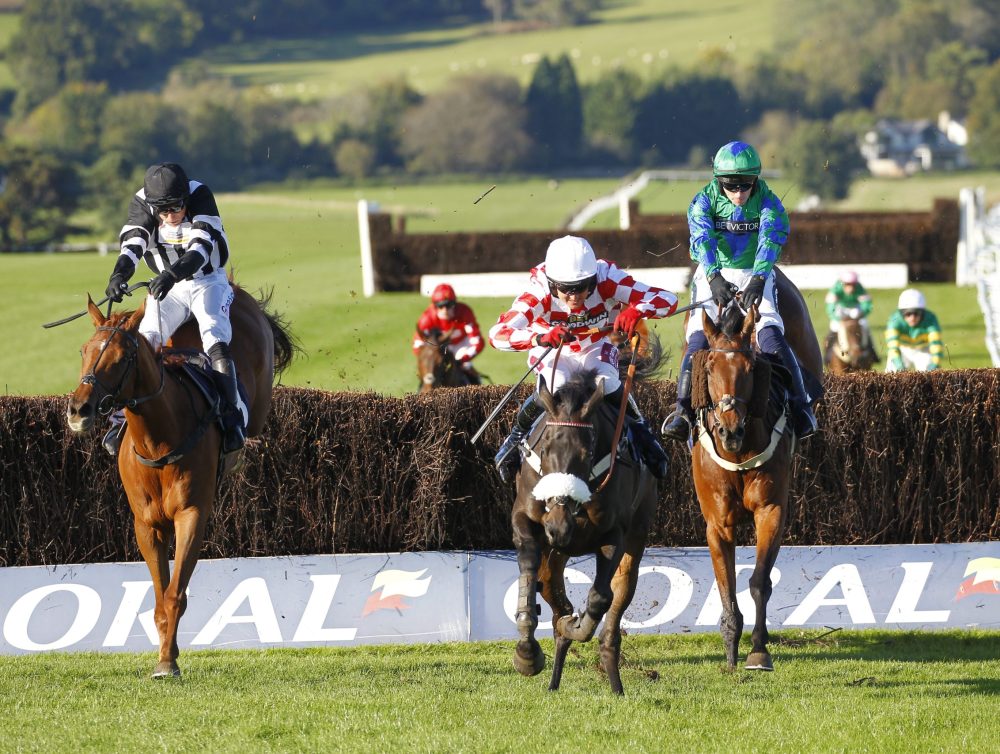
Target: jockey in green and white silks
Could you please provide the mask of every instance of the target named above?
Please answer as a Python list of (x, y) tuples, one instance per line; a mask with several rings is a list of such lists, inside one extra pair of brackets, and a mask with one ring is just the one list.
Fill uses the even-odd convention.
[(897, 310), (890, 316), (886, 329), (887, 361), (886, 372), (893, 372), (911, 369), (918, 371), (929, 371), (941, 368), (944, 350), (939, 321), (935, 314), (926, 308), (926, 302), (922, 293), (914, 289), (907, 289), (900, 294)]
[(714, 301), (705, 308), (692, 311), (686, 331), (687, 347), (678, 381), (678, 403), (676, 411), (663, 423), (663, 436), (682, 441), (688, 440), (694, 421), (690, 400), (691, 359), (694, 353), (709, 346), (703, 331), (703, 316), (710, 316), (717, 321), (720, 311), (741, 291), (740, 305), (746, 310), (756, 303), (760, 316), (755, 328), (758, 345), (763, 352), (776, 355), (790, 372), (793, 385), (792, 406), (795, 431), (800, 439), (816, 432), (817, 426), (797, 361), (784, 336), (784, 325), (778, 312), (773, 271), (789, 234), (789, 217), (779, 198), (760, 177), (761, 161), (755, 149), (745, 142), (733, 141), (720, 148), (713, 161), (714, 179), (695, 195), (688, 209), (691, 259), (698, 263), (692, 282), (692, 302), (710, 298)]

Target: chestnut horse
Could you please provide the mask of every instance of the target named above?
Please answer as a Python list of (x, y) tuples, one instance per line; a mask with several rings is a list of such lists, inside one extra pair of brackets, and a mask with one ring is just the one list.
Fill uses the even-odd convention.
[(854, 318), (844, 318), (839, 320), (837, 331), (831, 332), (828, 341), (826, 357), (826, 365), (831, 373), (840, 375), (852, 372), (871, 370), (875, 362), (875, 358), (873, 352), (866, 341), (867, 337), (859, 320)]
[[(722, 604), (721, 630), (729, 669), (735, 669), (744, 620), (736, 600), (735, 527), (741, 521), (752, 520), (756, 531), (756, 563), (748, 584), (756, 608), (751, 651), (747, 658), (747, 669), (774, 670), (767, 644), (766, 608), (772, 590), (771, 571), (779, 552), (784, 531), (795, 441), (785, 391), (780, 379), (772, 380), (771, 363), (755, 350), (753, 335), (757, 315), (756, 306), (744, 315), (735, 302), (720, 316), (720, 327), (705, 316), (704, 327), (710, 349), (697, 353), (692, 375), (692, 404), (697, 410), (697, 439), (692, 450), (692, 471), (697, 496), (706, 524), (708, 545)], [(779, 280), (779, 309), (785, 324), (786, 336), (802, 363), (804, 377), (820, 374), (822, 366), (819, 347), (801, 295), (787, 279)], [(809, 390), (814, 395), (822, 392), (818, 384)]]
[[(134, 312), (116, 313), (106, 318), (88, 296), (88, 310), (96, 331), (82, 348), (81, 382), (68, 400), (67, 421), (73, 432), (89, 431), (108, 413), (124, 407), (128, 425), (118, 455), (118, 469), (133, 515), (136, 541), (151, 574), (155, 599), (154, 617), (159, 637), (159, 660), (153, 672), (153, 678), (179, 676), (177, 635), (179, 621), (186, 608), (186, 590), (198, 560), (204, 532), (213, 507), (220, 478), (237, 464), (242, 451), (221, 457), (221, 431), (215, 422), (217, 409), (207, 403), (186, 373), (164, 365), (164, 360), (137, 331), (146, 304)], [(258, 301), (234, 284), (235, 298), (230, 311), (233, 333), (230, 347), (246, 396), (249, 417), (247, 437), (261, 434), (269, 411), (274, 378), (290, 363), (296, 347), (279, 317), (267, 311), (268, 299)], [(201, 351), (200, 336), (193, 320), (188, 322), (171, 338), (170, 346)], [(168, 549), (173, 540), (175, 561), (171, 577)]]
[[(538, 394), (545, 411), (526, 441), (531, 450), (522, 464), (517, 480), (517, 496), (512, 512), (513, 538), (518, 557), (519, 575), (516, 623), (520, 636), (513, 658), (515, 668), (524, 675), (535, 675), (542, 671), (546, 660), (534, 635), (538, 623), (536, 596), (538, 590), (552, 609), (556, 647), (549, 690), (558, 689), (567, 652), (572, 641), (590, 641), (603, 617), (605, 622), (600, 638), (600, 659), (615, 694), (624, 693), (619, 670), (622, 616), (632, 600), (637, 582), (639, 565), (657, 503), (657, 482), (650, 472), (624, 452), (618, 455), (606, 485), (601, 485), (608, 471), (617, 415), (604, 401), (603, 383), (596, 383), (592, 372), (571, 377), (553, 396), (540, 376)], [(564, 569), (569, 556), (596, 555), (596, 574), (583, 612), (575, 617), (565, 589)]]
[(448, 347), (452, 331), (441, 333), (435, 330), (429, 333), (416, 355), (418, 377), (420, 381), (419, 392), (426, 393), (441, 387), (462, 387), (472, 384), (468, 374), (461, 367)]

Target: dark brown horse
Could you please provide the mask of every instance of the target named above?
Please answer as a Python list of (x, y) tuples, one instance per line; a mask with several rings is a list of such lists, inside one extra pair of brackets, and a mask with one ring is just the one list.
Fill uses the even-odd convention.
[(828, 338), (826, 357), (826, 364), (829, 371), (834, 374), (840, 375), (852, 372), (871, 370), (875, 362), (875, 356), (867, 341), (868, 337), (860, 321), (854, 318), (844, 318), (839, 320), (837, 331), (831, 332)]
[[(513, 536), (520, 571), (516, 622), (520, 636), (513, 658), (515, 668), (524, 675), (534, 675), (542, 671), (546, 660), (534, 635), (538, 623), (536, 596), (538, 590), (552, 609), (556, 646), (550, 690), (558, 689), (565, 660), (571, 641), (590, 641), (603, 617), (605, 621), (600, 638), (600, 660), (615, 693), (623, 693), (620, 671), (621, 620), (634, 595), (638, 571), (657, 500), (656, 480), (646, 468), (633, 462), (626, 452), (619, 455), (607, 485), (600, 486), (607, 472), (617, 417), (604, 402), (603, 383), (596, 384), (592, 373), (576, 375), (552, 395), (540, 377), (539, 396), (546, 412), (527, 439), (532, 452), (525, 460), (517, 477), (517, 495), (512, 514)], [(564, 586), (564, 568), (570, 556), (595, 554), (597, 572), (582, 613), (575, 616)]]
[[(772, 391), (772, 364), (756, 351), (753, 336), (757, 313), (755, 306), (744, 316), (735, 303), (722, 313), (719, 327), (708, 317), (703, 318), (710, 349), (697, 354), (693, 371), (692, 405), (698, 410), (697, 439), (692, 450), (692, 467), (695, 489), (706, 524), (707, 540), (722, 604), (721, 629), (729, 668), (735, 668), (744, 619), (738, 607), (735, 568), (736, 525), (751, 519), (756, 531), (756, 563), (748, 585), (756, 607), (751, 649), (746, 664), (747, 669), (772, 670), (773, 666), (767, 647), (766, 607), (772, 590), (771, 572), (782, 544), (795, 441), (784, 391)], [(785, 294), (781, 311), (789, 344), (804, 343), (806, 347), (798, 352), (804, 368), (816, 374), (821, 367), (818, 344), (800, 295)]]
[(472, 384), (469, 374), (461, 367), (448, 347), (452, 331), (443, 333), (433, 330), (426, 337), (416, 355), (420, 394), (439, 388), (446, 387), (462, 387)]
[[(106, 317), (88, 297), (88, 310), (96, 330), (82, 348), (81, 382), (69, 399), (67, 414), (69, 428), (76, 432), (91, 430), (109, 412), (124, 407), (128, 423), (118, 456), (119, 473), (133, 514), (137, 543), (151, 574), (155, 598), (154, 616), (160, 640), (159, 659), (152, 677), (179, 676), (177, 635), (179, 621), (186, 608), (186, 589), (194, 570), (221, 476), (236, 465), (241, 452), (220, 456), (221, 432), (213, 420), (213, 410), (184, 372), (170, 368), (137, 331), (145, 308)], [(230, 314), (233, 332), (231, 348), (241, 382), (246, 389), (249, 418), (247, 437), (261, 434), (270, 408), (273, 379), (289, 364), (296, 348), (280, 319), (266, 310), (267, 300), (259, 302), (237, 286)], [(171, 347), (201, 350), (200, 336), (193, 322), (188, 322), (171, 338)], [(175, 566), (171, 577), (168, 548), (174, 542)]]

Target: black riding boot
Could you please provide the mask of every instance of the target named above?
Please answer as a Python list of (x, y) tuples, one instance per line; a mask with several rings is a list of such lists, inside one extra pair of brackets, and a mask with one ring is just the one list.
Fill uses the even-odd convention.
[(116, 457), (128, 426), (124, 416), (124, 411), (115, 411), (109, 418), (112, 424), (112, 426), (105, 435), (102, 441), (102, 445), (109, 455)]
[[(627, 416), (630, 420), (630, 427), (631, 435), (643, 460), (654, 476), (659, 479), (666, 478), (669, 469), (668, 458), (664, 450), (641, 413), (631, 394), (628, 397)], [(606, 401), (616, 409), (620, 410), (621, 398), (623, 391), (623, 386), (606, 396)]]
[(223, 441), (223, 452), (228, 453), (236, 451), (243, 447), (245, 443), (245, 431), (242, 413), (239, 408), (238, 387), (235, 365), (231, 358), (213, 358), (213, 378), (223, 404), (221, 409), (224, 432)]
[(530, 431), (535, 421), (545, 410), (537, 398), (537, 394), (532, 393), (524, 402), (519, 409), (511, 431), (500, 447), (495, 457), (495, 464), (503, 481), (508, 482), (512, 480), (519, 469), (521, 458), (518, 447)]
[(683, 357), (677, 382), (678, 399), (675, 410), (664, 422), (661, 431), (663, 437), (681, 442), (687, 442), (690, 437), (695, 420), (695, 416), (691, 404), (691, 390), (692, 352), (687, 351)]
[(815, 433), (818, 429), (818, 424), (811, 407), (798, 362), (791, 348), (782, 336), (777, 352), (783, 363), (790, 373), (792, 391), (791, 404), (795, 434), (800, 439), (804, 439)]

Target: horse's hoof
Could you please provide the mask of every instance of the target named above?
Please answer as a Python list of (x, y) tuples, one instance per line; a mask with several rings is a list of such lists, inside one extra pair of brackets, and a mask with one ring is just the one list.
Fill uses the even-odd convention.
[(770, 654), (767, 652), (751, 652), (748, 656), (745, 668), (749, 670), (770, 671), (774, 670)]
[(164, 661), (157, 664), (152, 674), (152, 679), (175, 678), (180, 678), (181, 672), (178, 666), (172, 662)]
[(523, 675), (528, 676), (533, 676), (539, 674), (545, 666), (545, 657), (537, 641), (532, 639), (530, 642), (518, 642), (515, 651), (513, 659), (513, 664), (516, 670)]

